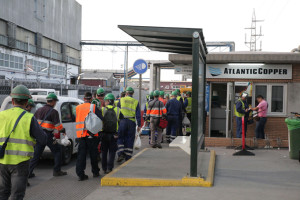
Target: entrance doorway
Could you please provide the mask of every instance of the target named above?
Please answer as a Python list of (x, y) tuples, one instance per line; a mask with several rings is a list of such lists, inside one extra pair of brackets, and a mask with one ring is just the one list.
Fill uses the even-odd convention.
[(234, 93), (233, 91), (234, 85), (231, 81), (227, 83), (211, 83), (211, 91), (210, 114), (209, 118), (210, 126), (210, 137), (231, 137), (232, 133), (232, 120), (233, 112), (234, 97)]

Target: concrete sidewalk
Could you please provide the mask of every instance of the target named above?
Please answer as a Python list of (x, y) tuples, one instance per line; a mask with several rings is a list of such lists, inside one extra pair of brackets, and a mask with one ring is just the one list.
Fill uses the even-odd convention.
[[(210, 188), (192, 187), (100, 187), (95, 191), (85, 198), (85, 200), (100, 199), (104, 200), (109, 199), (136, 200), (161, 199), (167, 200), (182, 199), (200, 199), (233, 200), (237, 199), (250, 200), (256, 199), (271, 200), (280, 200), (284, 199), (291, 200), (300, 200), (300, 165), (298, 161), (289, 159), (287, 150), (258, 150), (252, 151), (257, 155), (250, 157), (240, 157), (232, 156), (233, 150), (222, 148), (214, 148), (217, 152), (215, 175), (215, 181), (214, 186)], [(168, 170), (172, 171), (172, 168), (168, 167)]]

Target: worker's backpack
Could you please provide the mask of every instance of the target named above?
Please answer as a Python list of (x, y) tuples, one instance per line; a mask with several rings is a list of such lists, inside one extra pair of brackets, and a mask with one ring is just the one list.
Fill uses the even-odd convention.
[[(115, 107), (109, 108), (105, 107), (103, 110), (103, 132), (106, 133), (113, 133), (113, 134), (117, 132), (117, 125), (118, 121), (116, 112), (114, 110)], [(118, 110), (119, 112), (119, 108), (117, 108)]]
[(85, 123), (85, 129), (88, 130), (89, 133), (96, 134), (102, 130), (102, 122), (100, 118), (93, 112), (94, 108), (94, 106), (96, 105), (92, 104), (90, 106), (90, 111), (85, 119), (84, 125)]

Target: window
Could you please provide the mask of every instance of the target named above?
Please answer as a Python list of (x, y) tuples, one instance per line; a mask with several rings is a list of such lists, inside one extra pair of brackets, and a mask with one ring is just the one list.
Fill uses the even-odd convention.
[(75, 123), (76, 115), (76, 108), (79, 104), (80, 103), (72, 102), (71, 104), (71, 108), (73, 120)]
[(69, 122), (73, 122), (72, 114), (71, 111), (70, 107), (70, 103), (63, 103), (61, 107), (61, 118), (63, 123)]
[(0, 53), (0, 66), (4, 66), (4, 54), (2, 53)]
[(286, 106), (287, 98), (286, 100), (287, 94), (287, 85), (285, 84), (256, 84), (254, 93), (253, 97), (255, 102), (255, 106), (259, 105), (258, 104), (255, 99), (256, 96), (261, 95), (263, 96), (268, 103), (268, 115), (286, 115)]

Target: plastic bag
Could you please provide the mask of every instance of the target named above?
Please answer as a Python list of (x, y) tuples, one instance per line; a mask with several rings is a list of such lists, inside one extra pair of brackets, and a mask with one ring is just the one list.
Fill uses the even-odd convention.
[(190, 125), (190, 121), (185, 114), (184, 120), (183, 118), (182, 124), (186, 126)]
[(141, 147), (141, 139), (138, 132), (137, 132), (135, 137), (134, 148), (135, 149), (140, 149)]
[(72, 144), (71, 143), (69, 140), (68, 136), (66, 134), (64, 137), (60, 139), (58, 143), (64, 146), (68, 146)]
[(299, 129), (300, 127), (300, 119), (294, 118), (286, 118), (285, 121), (288, 127), (288, 130), (292, 131), (291, 130)]

